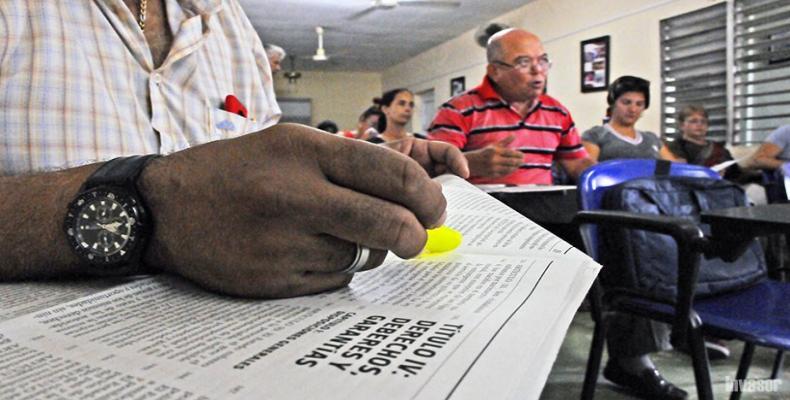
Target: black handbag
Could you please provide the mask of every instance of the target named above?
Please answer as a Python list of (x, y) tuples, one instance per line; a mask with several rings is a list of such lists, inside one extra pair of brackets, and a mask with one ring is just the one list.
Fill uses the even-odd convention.
[[(638, 230), (599, 226), (601, 260), (604, 267), (601, 273), (602, 283), (607, 287), (615, 287), (633, 290), (649, 296), (672, 302), (677, 295), (677, 248), (673, 239), (667, 235)], [(714, 209), (747, 206), (747, 198), (740, 187), (728, 181), (715, 179), (666, 176), (656, 176), (626, 181), (608, 190), (603, 199), (602, 209), (687, 218), (699, 222), (700, 212)], [(767, 273), (763, 252), (756, 239), (741, 257), (733, 262), (725, 262), (719, 258), (701, 258), (695, 296), (703, 296), (715, 294), (745, 287), (761, 279)], [(709, 233), (707, 225), (701, 224), (703, 232)]]

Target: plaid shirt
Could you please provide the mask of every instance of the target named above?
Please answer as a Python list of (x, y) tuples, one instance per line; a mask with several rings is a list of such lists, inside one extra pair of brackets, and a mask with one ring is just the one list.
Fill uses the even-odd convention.
[[(148, 45), (133, 15), (121, 0), (1, 0), (0, 5), (0, 176), (70, 167), (124, 155), (159, 153), (166, 154), (198, 144), (260, 130), (276, 123), (281, 113), (274, 95), (271, 73), (260, 39), (236, 0), (166, 0), (168, 22), (174, 35), (172, 47), (161, 67), (154, 68)], [(222, 110), (225, 96), (234, 94), (248, 110), (249, 119)]]

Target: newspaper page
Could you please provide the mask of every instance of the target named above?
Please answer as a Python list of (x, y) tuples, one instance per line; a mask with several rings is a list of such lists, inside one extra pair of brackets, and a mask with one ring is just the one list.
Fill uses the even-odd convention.
[(490, 184), (481, 184), (476, 186), (477, 188), (487, 193), (525, 193), (548, 192), (563, 191), (576, 190), (576, 186), (572, 185), (538, 185), (536, 184), (522, 185)]
[[(571, 319), (600, 267), (587, 257), (550, 240), (529, 241), (512, 231), (462, 228), (466, 243), (455, 252), (439, 257), (403, 260), (391, 255), (380, 268), (358, 274), (347, 288), (307, 297), (266, 301), (225, 297), (203, 291), (180, 279), (164, 275), (136, 281), (0, 323), (0, 399), (59, 398), (68, 399), (112, 398), (153, 399), (288, 399), (292, 398), (353, 399), (385, 398), (418, 399), (538, 398)], [(452, 182), (445, 184), (450, 225), (479, 217), (480, 206), (463, 214), (455, 203), (476, 193)], [(494, 201), (490, 218), (517, 218)], [(488, 196), (476, 191), (487, 202)]]
[(530, 255), (540, 256), (561, 255), (588, 259), (587, 255), (534, 222), (528, 219), (491, 196), (482, 195), (480, 190), (460, 178), (449, 175), (444, 175), (435, 179), (442, 184), (444, 194), (448, 201), (446, 225), (462, 232), (464, 237), (459, 253)]
[(101, 278), (77, 280), (56, 280), (37, 282), (26, 282), (0, 283), (0, 321), (2, 321), (37, 311), (107, 289), (134, 279), (125, 277), (123, 278)]

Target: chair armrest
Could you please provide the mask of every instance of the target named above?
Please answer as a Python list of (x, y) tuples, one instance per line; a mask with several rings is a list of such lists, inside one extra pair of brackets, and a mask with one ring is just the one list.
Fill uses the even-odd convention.
[(673, 237), (677, 241), (688, 243), (694, 243), (695, 248), (702, 243), (703, 233), (696, 223), (688, 219), (683, 218), (618, 211), (579, 211), (574, 219), (574, 223), (579, 224), (585, 224), (589, 223), (609, 225), (614, 225), (624, 228), (648, 230), (654, 232), (667, 234)]
[(574, 220), (577, 225), (586, 224), (597, 224), (632, 229), (645, 230), (669, 235), (676, 241), (678, 252), (678, 295), (675, 307), (675, 318), (672, 329), (672, 345), (678, 345), (680, 341), (687, 341), (689, 329), (692, 325), (697, 327), (700, 322), (696, 314), (692, 309), (695, 287), (698, 276), (700, 255), (709, 245), (702, 231), (694, 221), (683, 218), (618, 211), (582, 211), (578, 212)]

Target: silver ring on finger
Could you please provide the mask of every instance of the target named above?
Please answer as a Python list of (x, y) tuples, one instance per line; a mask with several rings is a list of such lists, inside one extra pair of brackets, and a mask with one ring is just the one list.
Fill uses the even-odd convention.
[(341, 271), (342, 273), (349, 274), (353, 274), (357, 272), (363, 268), (367, 262), (370, 256), (370, 248), (356, 243), (355, 246), (355, 255), (353, 260), (350, 265)]

